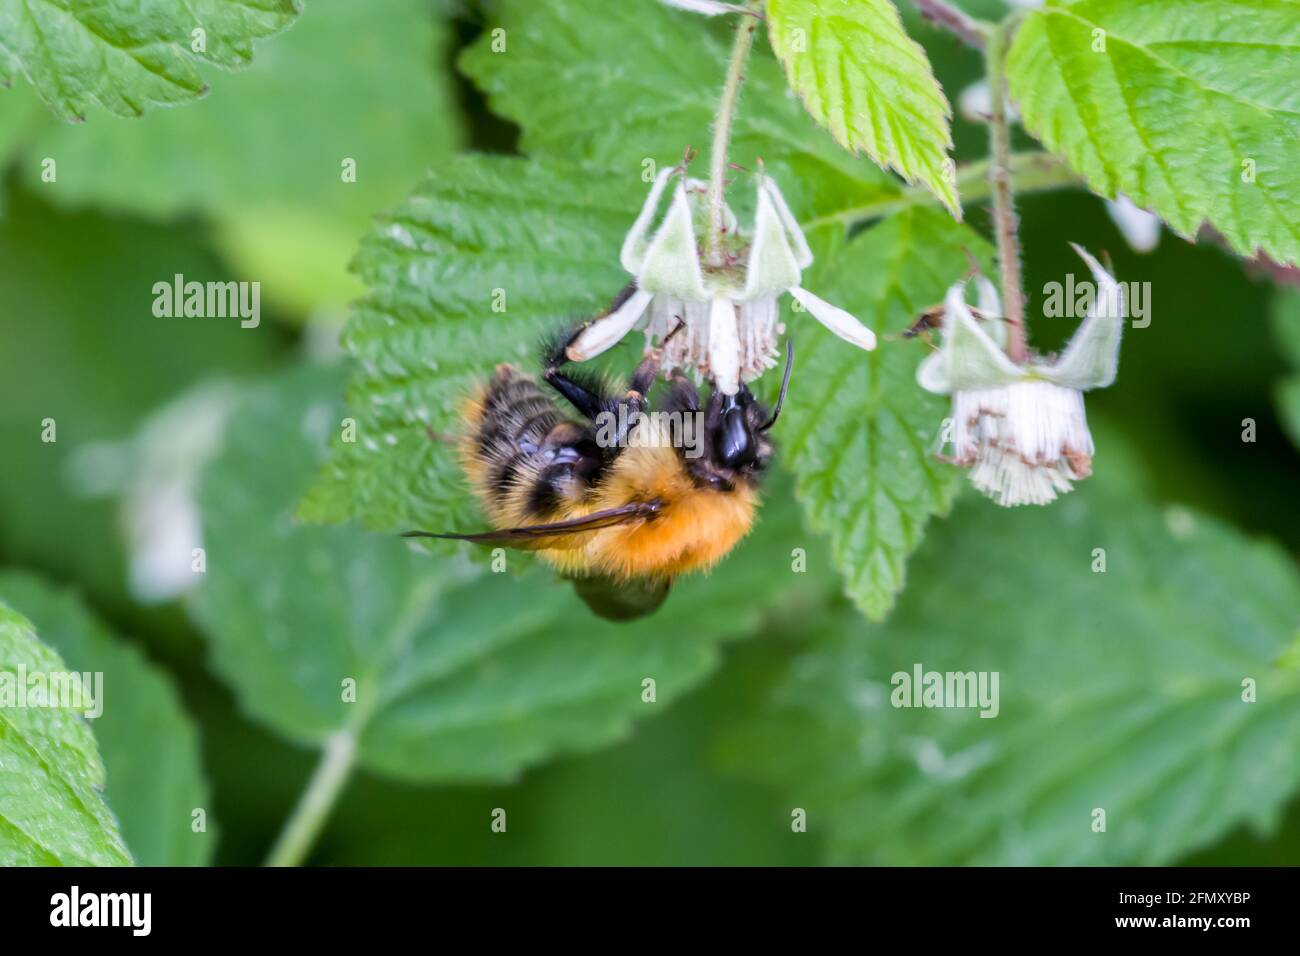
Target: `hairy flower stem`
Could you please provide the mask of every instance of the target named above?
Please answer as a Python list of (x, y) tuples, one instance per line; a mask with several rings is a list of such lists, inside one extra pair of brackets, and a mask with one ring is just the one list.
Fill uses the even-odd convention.
[(728, 162), (728, 147), (734, 117), (744, 76), (744, 70), (759, 22), (757, 17), (744, 17), (737, 27), (736, 35), (714, 126), (714, 134), (711, 151), (708, 196), (710, 219), (705, 259), (709, 265), (718, 266), (723, 263), (722, 244), (725, 181)]
[(1024, 299), (1018, 231), (1019, 220), (1014, 207), (1011, 166), (1010, 129), (1006, 113), (1007, 92), (1005, 62), (1008, 38), (1019, 19), (1013, 16), (999, 24), (989, 36), (986, 51), (987, 74), (990, 90), (992, 114), (989, 121), (991, 152), (989, 176), (993, 199), (993, 214), (1005, 316), (1008, 326), (1008, 355), (1015, 363), (1024, 363), (1028, 359), (1024, 315)]
[(327, 818), (350, 775), (356, 756), (356, 736), (352, 730), (335, 733), (326, 742), (323, 755), (311, 779), (280, 834), (266, 861), (267, 866), (298, 866), (306, 856), (325, 823)]

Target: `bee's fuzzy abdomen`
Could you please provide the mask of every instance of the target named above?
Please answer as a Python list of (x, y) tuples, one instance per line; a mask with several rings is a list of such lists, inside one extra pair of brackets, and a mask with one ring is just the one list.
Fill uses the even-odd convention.
[(532, 520), (549, 520), (566, 514), (575, 497), (577, 467), (595, 446), (590, 431), (564, 417), (553, 399), (533, 380), (510, 366), (502, 366), (466, 410), (467, 428), (460, 450), (475, 491), (494, 521), (513, 523)]
[(493, 499), (500, 501), (505, 499), (510, 493), (517, 480), (520, 467), (525, 463), (525, 457), (521, 454), (516, 453), (508, 457), (501, 458), (494, 462), (488, 472), (486, 490)]
[(571, 464), (549, 465), (540, 472), (532, 486), (528, 491), (524, 510), (533, 519), (542, 519), (553, 515), (562, 510), (565, 503), (564, 488), (573, 477), (573, 468)]
[(505, 445), (517, 448), (528, 444), (537, 445), (550, 429), (563, 420), (551, 402), (541, 395), (520, 396), (516, 404), (487, 406), (477, 433), (480, 451), (490, 453), (499, 446)]

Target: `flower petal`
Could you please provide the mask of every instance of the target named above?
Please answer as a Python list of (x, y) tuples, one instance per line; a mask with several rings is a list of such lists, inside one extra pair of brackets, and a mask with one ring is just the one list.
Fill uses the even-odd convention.
[(943, 321), (943, 343), (941, 347), (949, 390), (956, 390), (998, 387), (1023, 378), (1025, 373), (1012, 362), (1002, 349), (976, 321), (965, 300), (965, 283), (955, 283), (949, 290), (945, 298)]
[(844, 340), (866, 350), (873, 350), (876, 345), (876, 337), (874, 333), (848, 312), (829, 303), (800, 287), (796, 286), (789, 289), (790, 294), (808, 310), (819, 321), (831, 331)]
[(661, 0), (668, 6), (709, 16), (714, 16), (722, 14), (739, 13), (745, 12), (746, 8), (739, 4), (724, 2), (717, 0)]
[(637, 275), (638, 286), (649, 292), (663, 294), (682, 299), (706, 300), (708, 296), (705, 290), (690, 206), (684, 182), (679, 182), (668, 212), (650, 244)]
[(953, 397), (952, 442), (954, 461), (969, 468), (969, 477), (976, 488), (1005, 508), (1025, 504), (1045, 505), (1072, 488), (1072, 482), (1089, 476), (1094, 446), (1087, 424), (1082, 393), (1042, 381), (1020, 381), (1004, 387), (958, 391)]
[(1055, 364), (1037, 369), (1043, 377), (1066, 387), (1082, 390), (1109, 386), (1117, 375), (1119, 347), (1126, 313), (1124, 290), (1108, 272), (1088, 253), (1078, 245), (1072, 246), (1092, 271), (1097, 290), (1092, 307)]
[(604, 352), (622, 339), (636, 324), (653, 298), (653, 294), (637, 288), (629, 298), (610, 313), (594, 321), (581, 332), (566, 348), (566, 355), (569, 360), (579, 362), (588, 360)]
[(709, 369), (717, 390), (724, 394), (737, 394), (739, 387), (740, 353), (736, 307), (730, 299), (725, 297), (717, 297), (712, 300), (710, 312), (709, 337)]
[(774, 207), (789, 236), (795, 256), (797, 265), (800, 270), (808, 268), (813, 263), (813, 255), (803, 232), (774, 180), (764, 174), (760, 181), (760, 192), (766, 193), (772, 201)]
[(981, 314), (986, 320), (981, 327), (986, 331), (999, 348), (1005, 351), (1009, 336), (1009, 326), (1003, 319), (1002, 305), (997, 289), (988, 278), (981, 274), (975, 277), (978, 308)]
[(660, 171), (655, 180), (641, 210), (625, 238), (620, 253), (620, 261), (623, 267), (628, 273), (635, 275), (639, 273), (644, 262), (648, 246), (646, 238), (655, 216), (664, 190), (670, 177), (677, 171), (675, 167), (668, 167)]
[(977, 296), (977, 309), (987, 318), (1001, 318), (1003, 314), (1000, 297), (996, 287), (986, 276), (980, 274), (975, 277)]
[[(958, 97), (958, 109), (963, 118), (974, 123), (986, 123), (990, 121), (992, 110), (992, 101), (991, 88), (986, 78), (972, 83), (963, 89)], [(1012, 122), (1018, 122), (1019, 116), (1016, 105), (1007, 97), (1004, 104), (1005, 113), (1008, 120)]]
[(924, 390), (936, 394), (949, 394), (952, 390), (947, 371), (946, 358), (940, 350), (926, 356), (918, 365), (916, 375), (917, 382)]
[(1117, 194), (1116, 199), (1105, 203), (1108, 213), (1119, 229), (1130, 247), (1140, 253), (1148, 253), (1153, 251), (1159, 243), (1161, 231), (1161, 219), (1138, 207), (1125, 195)]
[(741, 301), (775, 297), (800, 282), (801, 270), (787, 234), (787, 229), (776, 210), (771, 191), (760, 184), (758, 191), (753, 241), (746, 269), (746, 282)]

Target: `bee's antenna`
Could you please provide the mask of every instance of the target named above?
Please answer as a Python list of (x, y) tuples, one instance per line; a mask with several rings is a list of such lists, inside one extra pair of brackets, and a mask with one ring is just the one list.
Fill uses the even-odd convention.
[(786, 360), (782, 383), (777, 402), (771, 417), (764, 425), (760, 426), (760, 431), (766, 431), (772, 428), (779, 417), (788, 389), (792, 369), (793, 355), (793, 338), (788, 336), (786, 344)]

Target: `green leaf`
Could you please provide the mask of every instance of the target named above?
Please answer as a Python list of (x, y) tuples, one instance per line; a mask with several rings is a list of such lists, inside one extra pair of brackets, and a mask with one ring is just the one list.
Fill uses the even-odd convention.
[(1283, 287), (1278, 289), (1273, 311), (1274, 324), (1277, 338), (1285, 356), (1294, 368), (1294, 373), (1277, 385), (1276, 393), (1277, 403), (1284, 424), (1294, 444), (1300, 448), (1300, 291)]
[(1295, 376), (1286, 380), (1279, 386), (1277, 400), (1283, 421), (1294, 444), (1300, 447), (1300, 376)]
[[(283, 345), (265, 320), (258, 329), (241, 329), (238, 320), (156, 318), (151, 312), (153, 283), (177, 273), (201, 280), (227, 277), (201, 236), (126, 219), (62, 212), (21, 191), (13, 191), (0, 224), (0, 341), (11, 345), (0, 349), (0, 446), (7, 450), (0, 472), (0, 516), (6, 561), (39, 568), (77, 582), (84, 593), (105, 604), (124, 601), (127, 572), (122, 545), (123, 519), (115, 500), (102, 496), (123, 469), (138, 462), (115, 454), (104, 460), (105, 443), (131, 437), (143, 417), (184, 390), (198, 378), (262, 369)], [(75, 263), (75, 281), (68, 281), (70, 264)], [(56, 433), (46, 436), (48, 419)]]
[[(341, 801), (322, 842), (318, 863), (331, 866), (709, 866), (814, 865), (817, 861), (817, 836), (791, 832), (789, 807), (771, 787), (756, 787), (717, 767), (712, 752), (714, 735), (738, 703), (749, 671), (736, 665), (735, 654), (769, 656), (768, 642), (755, 642), (728, 652), (727, 667), (657, 718), (639, 725), (634, 736), (597, 754), (557, 762), (527, 774), (511, 787), (414, 788), (377, 780), (358, 781)], [(504, 807), (509, 815), (509, 837), (506, 841), (483, 824), (487, 808)]]
[[(214, 666), (235, 691), (245, 711), (291, 739), (317, 745), (339, 732), (356, 735), (361, 764), (404, 780), (503, 780), (555, 753), (589, 751), (624, 735), (634, 718), (649, 716), (701, 680), (717, 665), (719, 643), (755, 631), (766, 608), (821, 596), (824, 562), (777, 487), (754, 535), (710, 576), (679, 581), (661, 612), (625, 626), (594, 618), (555, 574), (511, 554), (508, 573), (493, 574), (471, 560), (463, 543), (451, 557), (431, 558), (394, 535), (369, 534), (352, 527), (298, 526), (292, 518), (296, 502), (345, 413), (332, 399), (340, 377), (334, 373), (309, 368), (252, 391), (227, 426), (227, 446), (206, 472), (199, 491), (208, 566), (193, 611), (210, 640)], [(808, 549), (808, 574), (792, 571), (792, 549)], [(645, 678), (656, 680), (656, 704), (642, 701)], [(355, 681), (356, 703), (344, 701), (347, 680)]]
[[(688, 144), (702, 150), (710, 139), (731, 40), (724, 17), (715, 22), (668, 8), (654, 0), (571, 0), (562, 4), (507, 0), (497, 5), (503, 35), (490, 31), (462, 57), (462, 68), (488, 95), (493, 110), (523, 125), (523, 150), (531, 155), (595, 166), (621, 177), (628, 190), (627, 229), (647, 187), (642, 181), (647, 161), (661, 165), (679, 163)], [(837, 148), (789, 95), (780, 68), (767, 52), (756, 48), (747, 70), (729, 152), (731, 160), (752, 170), (760, 158), (779, 183), (797, 216), (827, 214), (899, 193), (898, 183), (875, 167)]]
[(1294, 157), (1300, 150), (1300, 99), (1292, 65), (1300, 40), (1300, 3), (1285, 0), (1084, 0), (1067, 5), (1057, 4), (1031, 13), (1020, 27), (1008, 58), (1009, 80), (1026, 128), (1053, 150), (1062, 153), (1096, 191), (1110, 198), (1123, 191), (1138, 205), (1152, 210), (1184, 236), (1192, 237), (1207, 220), (1245, 257), (1263, 251), (1279, 261), (1300, 262), (1300, 182), (1294, 174)]
[[(842, 614), (816, 630), (766, 697), (761, 715), (727, 741), (729, 760), (785, 785), (791, 800), (808, 809), (810, 829), (821, 827), (835, 861), (893, 864), (1165, 864), (1245, 823), (1271, 827), (1300, 783), (1300, 670), (1283, 659), (1300, 637), (1300, 581), (1289, 558), (1272, 544), (1248, 541), (1230, 528), (1181, 508), (1160, 509), (1091, 484), (1049, 508), (1006, 511), (973, 499), (927, 541), (913, 568), (929, 586), (907, 592), (888, 625), (869, 633)], [(934, 672), (998, 672), (997, 717), (981, 718), (978, 710), (891, 707), (898, 672), (912, 675), (915, 664)], [(1093, 832), (1094, 809), (1105, 810), (1105, 832)], [(1255, 682), (1256, 701), (1243, 701), (1245, 679)], [(1093, 571), (1102, 548), (1106, 572)]]
[[(292, 31), (260, 51), (255, 64), (216, 87), (199, 110), (164, 110), (135, 121), (116, 120), (75, 126), (53, 126), (34, 138), (27, 150), (29, 181), (57, 202), (163, 218), (199, 212), (215, 220), (218, 246), (240, 275), (261, 281), (265, 299), (304, 315), (323, 305), (341, 310), (362, 289), (346, 266), (373, 213), (402, 199), (430, 165), (450, 153), (458, 137), (452, 89), (434, 65), (444, 57), (445, 29), (421, 0), (313, 0)], [(40, 183), (40, 156), (58, 158), (58, 189)]]
[[(81, 714), (94, 708), (90, 698), (94, 690), (68, 669), (56, 653), (39, 641), (29, 620), (0, 603), (0, 785), (0, 865), (77, 866), (130, 865), (130, 857), (102, 795), (105, 773), (90, 729)], [(46, 693), (34, 698), (38, 684), (48, 691), (61, 684), (70, 696), (59, 695), (52, 707)]]
[(962, 217), (949, 152), (953, 145), (950, 127), (951, 110), (922, 47), (909, 38), (890, 0), (769, 0), (766, 7), (772, 46), (785, 68), (790, 83), (814, 118), (848, 151), (864, 150), (878, 164), (896, 169), (909, 183), (922, 182), (958, 218)]
[[(207, 90), (190, 55), (227, 68), (245, 65), (252, 59), (252, 40), (273, 34), (290, 24), (301, 8), (296, 0), (193, 0), (177, 5), (158, 0), (143, 3), (121, 0), (0, 0), (0, 82), (7, 86), (15, 75), (23, 74), (50, 108), (69, 120), (82, 120), (89, 104), (96, 103), (121, 116), (140, 116), (147, 107), (183, 103), (203, 95)], [(205, 30), (201, 52), (195, 29)]]
[(920, 542), (930, 516), (947, 512), (960, 484), (960, 471), (938, 462), (933, 454), (942, 420), (949, 412), (947, 399), (924, 392), (915, 382), (915, 367), (925, 353), (923, 343), (887, 341), (912, 324), (923, 309), (940, 301), (949, 286), (970, 270), (966, 251), (987, 262), (990, 246), (969, 228), (954, 223), (938, 210), (913, 208), (879, 223), (833, 253), (821, 253), (809, 287), (855, 314), (885, 341), (875, 352), (864, 353), (847, 345), (806, 316), (795, 316), (791, 329), (799, 345), (785, 425), (782, 452), (798, 478), (797, 491), (814, 529), (829, 532), (835, 564), (845, 577), (847, 593), (868, 617), (879, 620), (888, 612), (905, 581), (905, 561)]
[[(185, 712), (171, 679), (130, 645), (117, 638), (69, 592), (59, 590), (29, 573), (12, 571), (0, 573), (0, 600), (26, 613), (46, 641), (78, 672), (102, 675), (102, 714), (92, 723), (107, 774), (106, 800), (119, 822), (122, 836), (138, 864), (146, 866), (192, 866), (208, 864), (215, 848), (215, 828), (212, 824), (210, 796), (201, 769), (197, 729)], [(208, 816), (206, 832), (192, 832), (192, 812), (203, 808)]]
[[(625, 183), (563, 167), (495, 156), (456, 159), (431, 177), (403, 204), (380, 220), (357, 256), (356, 269), (371, 289), (348, 322), (342, 341), (361, 366), (349, 389), (350, 413), (357, 421), (356, 443), (335, 442), (336, 456), (304, 505), (303, 515), (313, 520), (337, 520), (355, 515), (378, 529), (469, 528), (478, 518), (452, 451), (429, 434), (453, 434), (460, 425), (459, 407), (473, 386), (502, 361), (531, 366), (540, 336), (605, 306), (627, 280), (618, 263), (618, 247), (636, 209), (623, 201)], [(504, 311), (493, 310), (499, 289)]]
[(1276, 292), (1273, 307), (1273, 321), (1277, 339), (1282, 350), (1283, 357), (1291, 364), (1300, 369), (1300, 289), (1280, 285)]
[[(44, 109), (39, 100), (31, 90), (20, 89), (0, 92), (0, 160), (8, 163), (20, 144), (29, 137), (33, 129), (56, 122)], [(0, 214), (4, 212), (3, 196), (0, 196)]]

